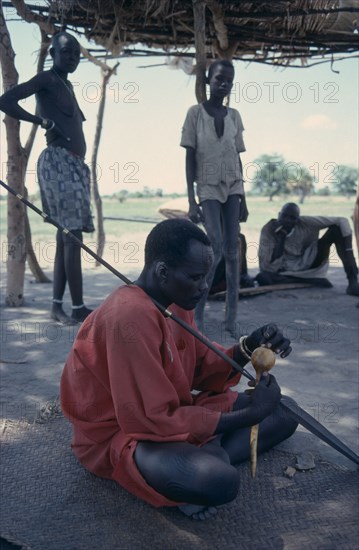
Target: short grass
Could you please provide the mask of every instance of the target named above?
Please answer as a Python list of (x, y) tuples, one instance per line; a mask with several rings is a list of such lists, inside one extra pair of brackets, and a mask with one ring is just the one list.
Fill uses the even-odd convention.
[[(105, 220), (106, 246), (104, 254), (105, 259), (111, 263), (116, 264), (119, 269), (125, 267), (139, 269), (143, 261), (143, 249), (146, 236), (154, 224), (135, 221), (121, 221)], [(250, 214), (247, 222), (242, 225), (242, 230), (246, 237), (249, 244), (249, 267), (256, 267), (256, 252), (258, 245), (260, 229), (270, 218), (275, 218), (282, 205), (289, 200), (288, 197), (275, 197), (272, 202), (265, 197), (252, 197), (248, 196), (247, 201)], [(103, 217), (125, 217), (133, 220), (137, 218), (158, 220), (165, 219), (158, 212), (159, 207), (171, 199), (165, 197), (161, 198), (144, 198), (128, 199), (122, 204), (116, 199), (103, 199)], [(30, 221), (33, 244), (41, 266), (45, 268), (51, 267), (55, 248), (54, 240), (56, 229), (49, 224), (45, 223), (39, 215), (29, 209), (28, 213)], [(341, 196), (313, 196), (306, 199), (301, 206), (301, 214), (306, 215), (343, 216), (350, 219), (353, 213), (355, 198), (348, 199)], [(2, 245), (2, 265), (6, 260), (6, 252), (7, 202), (3, 200), (0, 204), (0, 225)], [(96, 251), (96, 234), (85, 234), (85, 241), (92, 249)], [(85, 267), (94, 266), (94, 259), (84, 256)], [(41, 208), (39, 201), (36, 205)]]

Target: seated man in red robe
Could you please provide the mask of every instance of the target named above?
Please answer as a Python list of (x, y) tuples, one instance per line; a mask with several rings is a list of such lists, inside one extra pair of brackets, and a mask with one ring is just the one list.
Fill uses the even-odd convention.
[[(152, 298), (194, 327), (193, 310), (207, 289), (206, 276), (213, 261), (213, 252), (207, 235), (192, 222), (182, 219), (171, 219), (160, 223), (149, 233), (145, 247), (145, 266), (134, 285), (118, 287), (83, 323), (64, 368), (61, 381), (61, 400), (64, 413), (73, 425), (72, 449), (84, 467), (98, 476), (113, 479), (133, 494), (154, 506), (176, 506), (194, 519), (206, 519), (216, 512), (216, 506), (231, 502), (237, 496), (240, 480), (235, 465), (249, 458), (250, 426), (260, 423), (258, 450), (262, 453), (287, 438), (295, 431), (297, 424), (278, 407), (281, 397), (280, 389), (273, 375), (264, 375), (252, 393), (238, 393), (230, 388), (240, 380), (240, 374), (225, 361), (176, 322), (162, 314), (153, 302)], [(285, 358), (290, 352), (290, 343), (274, 325), (265, 325), (228, 350), (217, 346), (242, 366), (248, 362), (251, 352), (260, 345), (266, 345)]]

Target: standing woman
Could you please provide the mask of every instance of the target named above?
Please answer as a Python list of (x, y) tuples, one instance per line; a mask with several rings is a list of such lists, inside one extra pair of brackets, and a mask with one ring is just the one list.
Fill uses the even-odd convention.
[[(244, 130), (239, 111), (224, 106), (223, 101), (232, 89), (235, 71), (232, 62), (224, 60), (217, 60), (209, 66), (207, 82), (210, 88), (210, 97), (204, 103), (192, 106), (188, 111), (182, 131), (181, 146), (186, 147), (186, 175), (189, 205), (189, 218), (196, 223), (203, 222), (214, 251), (214, 261), (207, 278), (208, 289), (195, 310), (195, 319), (198, 327), (203, 330), (204, 308), (217, 266), (223, 254), (225, 262), (227, 294), (226, 300), (225, 328), (231, 335), (236, 335), (236, 321), (239, 280), (239, 267), (238, 238), (241, 203), (245, 207), (242, 171), (240, 155), (245, 149), (242, 135)], [(194, 182), (196, 183), (198, 202), (195, 197)]]
[[(28, 81), (12, 88), (0, 98), (0, 110), (15, 119), (37, 124), (46, 131), (47, 146), (41, 154), (38, 161), (38, 176), (43, 208), (56, 222), (70, 230), (82, 241), (82, 231), (89, 232), (94, 231), (90, 205), (90, 178), (89, 167), (85, 164), (86, 144), (82, 126), (85, 119), (79, 107), (71, 84), (67, 77), (77, 69), (80, 59), (80, 46), (76, 38), (64, 31), (53, 36), (50, 52), (54, 64), (50, 70), (41, 72)], [(53, 283), (53, 296), (51, 314), (51, 319), (66, 325), (82, 322), (91, 312), (83, 303), (83, 283), (81, 265), (81, 247), (59, 229), (56, 236), (56, 248)], [(18, 101), (36, 95), (37, 114), (33, 115), (21, 107)], [(72, 301), (71, 317), (65, 313), (62, 306), (66, 283), (68, 283)]]

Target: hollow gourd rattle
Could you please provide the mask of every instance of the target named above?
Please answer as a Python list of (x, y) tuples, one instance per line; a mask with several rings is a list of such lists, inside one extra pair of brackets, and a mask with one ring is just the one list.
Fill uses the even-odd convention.
[[(275, 354), (271, 349), (263, 347), (258, 347), (253, 352), (251, 356), (251, 361), (256, 373), (256, 385), (257, 385), (263, 373), (271, 370), (275, 363), (276, 358)], [(250, 436), (250, 451), (251, 473), (252, 477), (254, 478), (256, 474), (257, 460), (257, 455), (258, 433), (259, 426), (258, 424), (251, 427)]]

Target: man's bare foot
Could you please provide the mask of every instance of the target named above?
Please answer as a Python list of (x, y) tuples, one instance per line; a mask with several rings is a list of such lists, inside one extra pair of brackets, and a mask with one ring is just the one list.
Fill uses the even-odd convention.
[(80, 307), (82, 308), (73, 308), (71, 318), (76, 322), (83, 322), (86, 318), (93, 310), (88, 308), (84, 306)]
[(178, 506), (178, 509), (187, 516), (195, 520), (205, 520), (210, 519), (216, 515), (218, 511), (217, 507), (209, 506), (210, 507), (204, 506), (188, 504)]
[(53, 305), (51, 313), (51, 319), (64, 325), (72, 326), (76, 324), (76, 321), (70, 317), (63, 311), (62, 306), (58, 305)]

